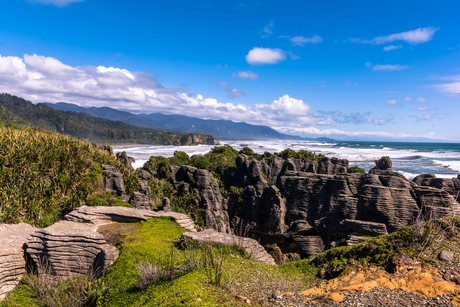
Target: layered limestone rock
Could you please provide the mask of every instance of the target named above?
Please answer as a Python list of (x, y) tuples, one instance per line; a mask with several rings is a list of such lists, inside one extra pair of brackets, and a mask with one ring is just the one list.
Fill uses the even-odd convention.
[(171, 165), (172, 180), (173, 180), (175, 187), (180, 193), (195, 191), (200, 198), (200, 207), (205, 209), (205, 216), (206, 226), (221, 232), (230, 233), (230, 228), (227, 210), (227, 200), (223, 198), (219, 190), (219, 185), (217, 181), (209, 171), (195, 168), (196, 167), (184, 166), (179, 167)]
[(97, 226), (114, 223), (119, 222), (117, 223), (138, 222), (136, 221), (146, 220), (150, 218), (166, 216), (177, 222), (180, 226), (193, 232), (196, 231), (194, 222), (185, 214), (174, 212), (159, 211), (141, 210), (137, 209), (117, 206), (98, 206), (92, 207), (86, 206), (82, 206), (77, 208), (65, 216), (66, 220), (81, 223), (91, 224), (92, 225)]
[(180, 144), (184, 146), (201, 145), (215, 145), (215, 141), (213, 137), (210, 135), (204, 135), (194, 134), (182, 138), (180, 142), (182, 143)]
[(134, 192), (129, 202), (134, 208), (146, 210), (152, 210), (151, 201), (151, 189), (149, 185), (148, 181), (151, 177), (151, 174), (145, 170), (138, 169), (136, 173), (138, 178), (138, 182), (140, 187), (139, 192)]
[(103, 173), (104, 179), (104, 188), (106, 192), (109, 192), (116, 196), (122, 197), (125, 202), (128, 202), (129, 196), (126, 194), (123, 180), (123, 176), (118, 169), (113, 166), (109, 165), (102, 164)]
[(107, 244), (102, 235), (96, 232), (96, 225), (69, 221), (61, 221), (46, 228), (38, 230), (30, 234), (28, 238), (27, 249), (27, 253), (37, 267), (45, 265), (50, 271), (58, 276), (67, 277), (83, 275), (87, 274), (89, 270), (94, 269), (96, 273), (102, 273), (106, 267), (112, 264), (118, 256), (118, 252), (116, 248)]
[(38, 229), (28, 224), (21, 223), (19, 224), (0, 224), (0, 301), (4, 299), (7, 293), (15, 288), (18, 284), (25, 272), (26, 266), (26, 256), (25, 252), (27, 237), (33, 232)]
[(266, 252), (266, 251), (255, 239), (241, 237), (221, 232), (218, 232), (212, 229), (207, 229), (200, 232), (191, 233), (193, 232), (186, 232), (182, 234), (182, 238), (187, 239), (191, 239), (198, 242), (202, 243), (206, 243), (226, 245), (230, 246), (235, 245), (239, 246), (244, 248), (250, 256), (254, 259), (270, 265), (276, 265), (276, 264), (272, 256)]

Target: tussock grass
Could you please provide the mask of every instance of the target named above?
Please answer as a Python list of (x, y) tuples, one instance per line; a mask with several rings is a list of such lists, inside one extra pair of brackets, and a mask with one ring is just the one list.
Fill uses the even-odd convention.
[(38, 129), (28, 128), (24, 130), (17, 130), (6, 128), (0, 128), (0, 223), (15, 223), (24, 222), (33, 224), (39, 227), (46, 227), (63, 218), (63, 216), (81, 204), (93, 190), (94, 183), (100, 180), (101, 164), (109, 164), (118, 168), (123, 174), (127, 192), (131, 193), (138, 188), (134, 171), (129, 169), (113, 156), (91, 144), (67, 136), (49, 132), (44, 132)]

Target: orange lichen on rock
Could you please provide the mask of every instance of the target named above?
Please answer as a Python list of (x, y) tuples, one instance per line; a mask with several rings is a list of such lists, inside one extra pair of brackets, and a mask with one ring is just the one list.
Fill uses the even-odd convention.
[(353, 271), (343, 276), (330, 280), (326, 284), (306, 290), (301, 293), (305, 295), (316, 294), (322, 295), (334, 293), (355, 291), (353, 292), (364, 292), (377, 287), (389, 289), (397, 289), (417, 293), (429, 297), (433, 297), (444, 294), (453, 293), (460, 293), (460, 287), (451, 282), (443, 280), (434, 268), (418, 268), (401, 273), (391, 274), (383, 270), (375, 268), (370, 268), (365, 270)]

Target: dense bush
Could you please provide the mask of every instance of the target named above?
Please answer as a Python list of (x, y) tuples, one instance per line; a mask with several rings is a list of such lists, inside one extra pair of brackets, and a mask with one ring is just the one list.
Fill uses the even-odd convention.
[(349, 167), (347, 171), (347, 173), (365, 173), (365, 170), (364, 169), (357, 166), (351, 166), (353, 167)]
[(100, 180), (101, 164), (109, 164), (117, 167), (124, 176), (125, 187), (128, 194), (138, 189), (138, 184), (133, 170), (129, 169), (113, 156), (91, 144), (66, 136), (30, 128), (23, 130), (14, 130), (6, 128), (0, 128), (0, 223), (9, 223), (28, 222), (40, 227), (46, 227), (63, 218), (63, 216), (81, 204), (94, 189), (94, 185)]

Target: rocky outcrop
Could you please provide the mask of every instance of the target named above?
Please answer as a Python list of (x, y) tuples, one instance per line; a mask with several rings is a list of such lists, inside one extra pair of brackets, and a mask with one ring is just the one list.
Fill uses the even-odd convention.
[(65, 216), (66, 220), (74, 222), (89, 224), (97, 226), (114, 223), (137, 222), (137, 221), (146, 220), (150, 218), (166, 216), (177, 222), (180, 226), (193, 232), (196, 231), (193, 221), (185, 214), (173, 212), (142, 210), (131, 208), (116, 206), (111, 207), (109, 206), (98, 206), (94, 207), (82, 206), (77, 208)]
[(102, 164), (103, 173), (104, 179), (104, 188), (106, 192), (109, 192), (116, 196), (122, 197), (125, 202), (128, 202), (129, 196), (126, 194), (123, 180), (123, 176), (118, 169), (113, 166), (109, 165)]
[(177, 166), (171, 165), (172, 180), (173, 180), (175, 187), (180, 193), (190, 192), (194, 191), (200, 198), (200, 207), (205, 210), (205, 216), (206, 226), (221, 232), (230, 233), (230, 228), (227, 210), (227, 200), (223, 198), (219, 190), (219, 185), (217, 181), (209, 171), (195, 168), (196, 167), (184, 166), (179, 167)]
[(14, 289), (18, 284), (26, 270), (26, 256), (25, 252), (27, 237), (33, 232), (38, 229), (28, 224), (21, 223), (19, 224), (1, 224), (0, 227), (0, 301), (4, 299), (6, 295), (6, 293)]
[(107, 245), (102, 235), (96, 232), (96, 226), (86, 223), (80, 223), (69, 221), (61, 221), (46, 228), (38, 230), (30, 234), (28, 238), (27, 249), (27, 253), (33, 261), (36, 266), (41, 266), (45, 265), (50, 271), (58, 276), (64, 277), (86, 275), (90, 269), (94, 268), (96, 272), (102, 273), (106, 267), (114, 262), (118, 256), (118, 252), (114, 246)]
[(191, 134), (193, 135), (189, 135), (182, 137), (180, 142), (182, 146), (202, 145), (214, 145), (216, 144), (214, 139), (211, 135), (195, 134)]
[(130, 198), (129, 202), (133, 207), (137, 209), (150, 210), (152, 209), (151, 202), (151, 189), (149, 185), (148, 181), (151, 177), (151, 174), (145, 170), (138, 169), (136, 173), (138, 181), (140, 188), (138, 192), (134, 192), (132, 197)]
[[(412, 223), (419, 210), (430, 211), (436, 217), (460, 213), (459, 204), (453, 195), (458, 192), (458, 179), (435, 180), (432, 176), (421, 177), (411, 182), (401, 174), (393, 171), (391, 159), (385, 158), (376, 161), (376, 166), (367, 174), (345, 174), (349, 164), (346, 160), (330, 159), (325, 158), (318, 162), (307, 162), (296, 159), (283, 159), (278, 157), (270, 160), (250, 160), (244, 157), (237, 157), (235, 169), (229, 169), (223, 176), (227, 186), (243, 186), (243, 202), (231, 202), (228, 211), (232, 226), (236, 225), (240, 228), (250, 227), (249, 235), (257, 240), (270, 251), (277, 261), (294, 258), (291, 254), (296, 253), (305, 258), (312, 257), (326, 249), (336, 246), (345, 240), (346, 244), (352, 244), (364, 241), (366, 236), (374, 236), (392, 232)], [(283, 258), (278, 251), (288, 256)]]
[(216, 231), (212, 229), (207, 229), (200, 232), (191, 233), (193, 232), (187, 232), (182, 234), (182, 238), (187, 239), (191, 239), (198, 242), (202, 243), (206, 243), (226, 245), (230, 246), (235, 245), (243, 247), (253, 260), (257, 260), (270, 265), (276, 265), (276, 264), (272, 256), (266, 252), (264, 248), (254, 239), (246, 238), (233, 235)]

